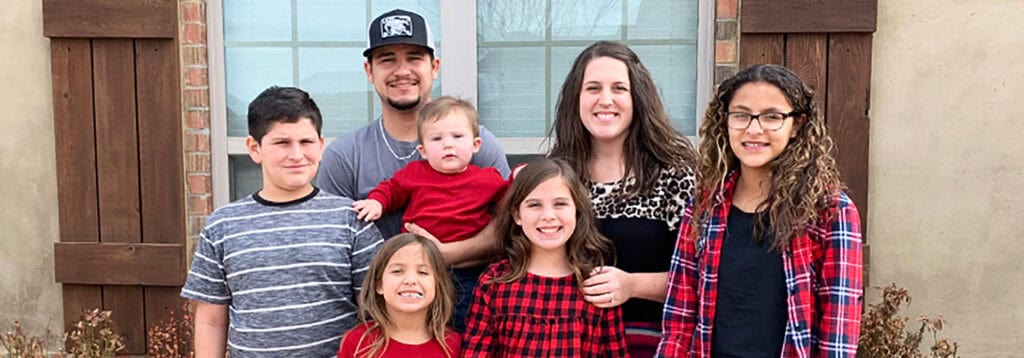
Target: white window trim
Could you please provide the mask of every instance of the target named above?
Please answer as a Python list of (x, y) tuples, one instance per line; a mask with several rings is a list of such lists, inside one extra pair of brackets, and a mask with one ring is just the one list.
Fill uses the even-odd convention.
[[(223, 0), (210, 0), (207, 4), (207, 40), (210, 98), (211, 173), (213, 184), (213, 207), (219, 207), (229, 202), (230, 190), (229, 155), (246, 154), (244, 137), (228, 137), (227, 130), (223, 19)], [(446, 56), (441, 61), (440, 81), (443, 95), (453, 95), (468, 99), (472, 104), (477, 105), (477, 66), (476, 17), (460, 16), (469, 12), (476, 14), (476, 2), (463, 0), (440, 0), (441, 30), (440, 38), (445, 47)], [(697, 68), (695, 127), (699, 128), (714, 86), (714, 39), (715, 11), (714, 0), (698, 0)], [(528, 154), (547, 153), (551, 143), (545, 137), (501, 137), (499, 142), (507, 154)], [(697, 136), (688, 136), (692, 143), (697, 143)], [(334, 137), (325, 139), (326, 144), (334, 141)]]
[[(239, 153), (235, 145), (229, 145), (230, 140), (227, 131), (227, 119), (225, 75), (223, 19), (223, 5), (221, 0), (209, 0), (207, 4), (207, 40), (208, 62), (208, 79), (210, 95), (210, 112), (211, 168), (213, 199), (213, 207), (218, 208), (230, 202), (230, 191), (229, 154)], [(240, 148), (242, 154), (246, 152), (243, 138)]]

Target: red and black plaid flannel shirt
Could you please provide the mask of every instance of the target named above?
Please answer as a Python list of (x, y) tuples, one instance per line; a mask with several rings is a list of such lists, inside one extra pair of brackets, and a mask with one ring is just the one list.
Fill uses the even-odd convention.
[[(793, 239), (790, 248), (782, 253), (787, 290), (788, 321), (786, 325), (782, 357), (852, 357), (856, 355), (862, 306), (862, 247), (859, 218), (856, 207), (846, 194), (841, 192), (818, 224), (809, 226), (804, 234)], [(719, 261), (727, 225), (728, 212), (732, 205), (733, 192), (738, 175), (735, 171), (727, 180), (709, 212), (709, 220), (696, 240), (690, 238), (692, 205), (687, 205), (669, 274), (669, 290), (664, 312), (663, 334), (658, 351), (658, 357), (710, 357), (712, 333), (715, 315)]]
[(489, 283), (491, 279), (499, 276), (510, 269), (508, 260), (493, 264), (480, 278), (467, 318), (467, 330), (464, 336), (463, 357), (627, 357), (624, 328), (620, 308), (606, 309), (597, 307), (585, 301), (573, 276), (559, 277), (544, 277), (528, 273), (520, 280), (510, 283)]

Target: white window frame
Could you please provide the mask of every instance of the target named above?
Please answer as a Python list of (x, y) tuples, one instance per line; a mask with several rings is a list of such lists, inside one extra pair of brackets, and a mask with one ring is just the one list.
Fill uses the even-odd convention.
[[(229, 155), (246, 154), (245, 139), (238, 137), (228, 137), (227, 128), (223, 17), (223, 0), (210, 0), (207, 4), (207, 40), (210, 98), (211, 173), (213, 184), (213, 207), (219, 207), (229, 202), (230, 188)], [(465, 98), (477, 105), (477, 68), (476, 17), (463, 14), (476, 14), (476, 2), (471, 0), (440, 0), (441, 28), (440, 40), (444, 45), (445, 55), (441, 62), (441, 87), (443, 95), (455, 95)], [(713, 89), (714, 69), (714, 29), (715, 23), (714, 0), (698, 0), (697, 73), (695, 116), (698, 129)], [(543, 154), (549, 149), (550, 142), (544, 137), (499, 137), (499, 142), (507, 154)], [(688, 136), (694, 144), (697, 140), (696, 136)], [(335, 139), (331, 137), (324, 140), (328, 143)]]

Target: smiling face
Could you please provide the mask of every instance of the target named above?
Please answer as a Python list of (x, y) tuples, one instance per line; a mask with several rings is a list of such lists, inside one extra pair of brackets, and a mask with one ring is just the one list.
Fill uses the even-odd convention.
[(633, 106), (631, 94), (631, 85), (627, 67), (624, 62), (610, 57), (598, 57), (589, 62), (585, 68), (580, 98), (580, 117), (584, 126), (591, 135), (593, 141), (601, 142), (620, 143), (624, 141), (633, 119)]
[(564, 252), (566, 244), (576, 229), (576, 208), (570, 189), (559, 175), (543, 181), (532, 190), (519, 205), (513, 217), (516, 224), (521, 225), (524, 235), (530, 240), (532, 252), (543, 251), (553, 252), (558, 251)]
[(376, 292), (384, 298), (388, 315), (395, 318), (405, 315), (426, 315), (428, 310), (436, 295), (435, 274), (421, 245), (413, 243), (405, 246), (395, 252), (385, 267)]
[[(730, 148), (737, 157), (740, 163), (741, 171), (744, 175), (762, 175), (766, 177), (770, 169), (770, 163), (784, 151), (790, 140), (796, 133), (796, 123), (793, 117), (787, 117), (781, 128), (777, 130), (767, 130), (762, 127), (760, 121), (752, 121), (745, 130), (728, 128)], [(792, 106), (779, 88), (767, 82), (750, 82), (738, 88), (728, 106), (728, 112), (743, 112), (756, 115), (769, 112), (788, 113), (793, 110)]]
[(373, 83), (374, 87), (384, 106), (400, 111), (417, 109), (429, 101), (433, 81), (437, 78), (440, 60), (431, 56), (426, 48), (405, 44), (385, 46), (374, 50), (364, 65), (368, 80)]
[(262, 167), (263, 187), (260, 192), (260, 196), (267, 200), (282, 202), (301, 198), (312, 190), (311, 181), (316, 174), (323, 150), (323, 139), (318, 133), (312, 121), (305, 117), (293, 123), (274, 122), (259, 143), (251, 135), (245, 140), (251, 160)]
[(431, 167), (436, 171), (447, 174), (460, 173), (466, 169), (473, 156), (480, 148), (482, 141), (480, 137), (475, 136), (471, 123), (462, 109), (453, 109), (447, 114), (437, 120), (427, 120), (422, 123), (420, 130), (421, 143), (417, 147), (422, 157), (426, 158)]

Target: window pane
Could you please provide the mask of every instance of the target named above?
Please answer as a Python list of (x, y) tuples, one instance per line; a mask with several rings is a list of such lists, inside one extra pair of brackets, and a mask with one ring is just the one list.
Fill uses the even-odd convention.
[(278, 1), (274, 2), (257, 0), (229, 0), (223, 1), (224, 11), (224, 33), (225, 41), (287, 41), (291, 39), (291, 8), (288, 2)]
[(229, 155), (229, 172), (231, 192), (229, 200), (234, 201), (241, 198), (256, 192), (262, 187), (262, 175), (260, 166), (255, 164), (248, 155)]
[(560, 88), (576, 56), (587, 46), (598, 40), (621, 41), (632, 48), (651, 72), (676, 129), (687, 135), (695, 135), (696, 63), (696, 45), (698, 18), (698, 0), (553, 0), (497, 1), (478, 0), (478, 92), (482, 122), (499, 137), (543, 136), (551, 125)]
[(298, 40), (303, 41), (351, 41), (365, 45), (366, 39), (365, 31), (371, 18), (366, 12), (366, 1), (308, 0), (296, 0), (298, 24)]
[(480, 41), (488, 42), (503, 41), (544, 41), (546, 28), (544, 16), (537, 16), (545, 13), (547, 0), (497, 1), (477, 1), (477, 17), (478, 37)]
[(642, 1), (628, 1), (628, 20), (629, 26), (628, 39), (684, 39), (696, 41), (698, 18), (698, 0), (646, 0)]
[(622, 0), (551, 0), (551, 8), (552, 40), (582, 40), (590, 42), (600, 40), (617, 40), (621, 38), (621, 28), (623, 16)]
[(337, 137), (353, 131), (367, 123), (369, 102), (368, 92), (370, 88), (363, 67), (362, 49), (318, 48), (301, 48), (299, 52), (299, 86), (310, 93), (320, 109), (324, 120), (323, 135), (327, 137)]
[(480, 96), (478, 102), (482, 123), (491, 131), (507, 137), (537, 137), (545, 135), (545, 112), (548, 107), (545, 101), (545, 75), (542, 68), (538, 71), (536, 61), (545, 57), (545, 49), (536, 47), (520, 47), (518, 48), (502, 48), (480, 49), (478, 84)]
[(228, 113), (228, 136), (237, 137), (244, 137), (248, 135), (246, 116), (249, 102), (265, 89), (273, 85), (284, 86), (293, 86), (292, 61), (292, 50), (288, 48), (225, 48), (226, 101)]
[[(401, 8), (417, 12), (428, 20), (437, 45), (436, 54), (441, 57), (439, 0), (390, 0), (343, 2), (331, 0), (258, 1), (253, 0), (224, 0), (225, 48), (225, 61), (228, 132), (228, 137), (243, 137), (247, 135), (246, 113), (248, 104), (259, 92), (272, 85), (300, 87), (310, 93), (319, 106), (324, 118), (323, 134), (328, 137), (337, 137), (350, 132), (376, 118), (380, 113), (380, 104), (364, 73), (362, 52), (365, 48), (367, 25), (373, 17), (395, 8)], [(434, 95), (440, 95), (440, 81), (434, 81)]]
[(659, 46), (647, 46), (640, 45), (631, 47), (637, 54), (645, 66), (651, 73), (667, 111), (671, 118), (676, 129), (687, 135), (695, 135), (696, 131), (695, 111), (696, 85), (696, 47), (691, 45)]

